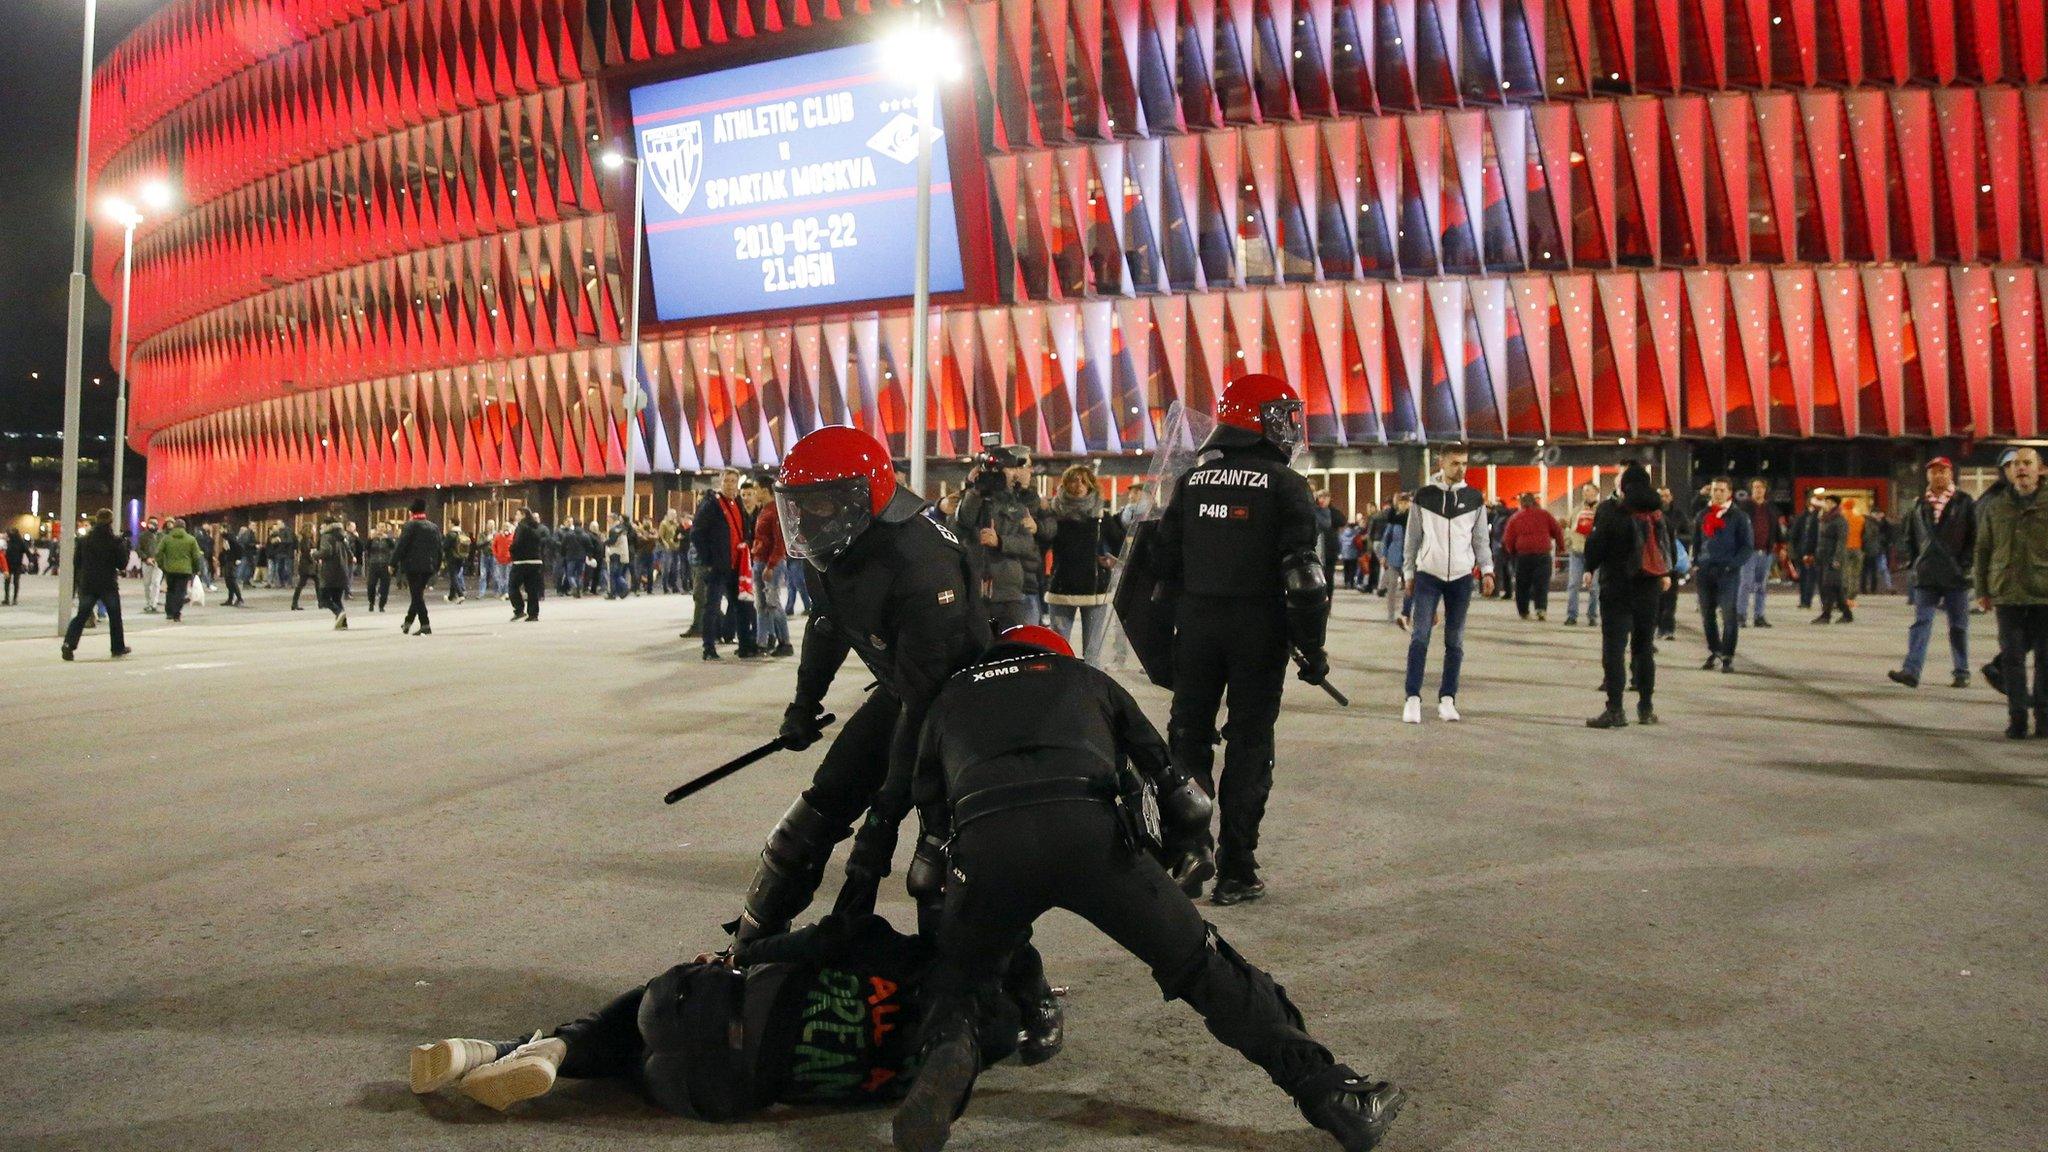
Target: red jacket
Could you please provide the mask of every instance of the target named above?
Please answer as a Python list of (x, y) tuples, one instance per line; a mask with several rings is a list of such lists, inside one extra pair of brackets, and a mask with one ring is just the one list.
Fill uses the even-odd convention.
[(766, 567), (782, 564), (788, 557), (786, 545), (780, 526), (778, 505), (771, 502), (762, 507), (757, 515), (754, 538), (752, 542), (752, 555), (755, 561)]
[(1508, 555), (1534, 555), (1546, 553), (1553, 543), (1562, 552), (1564, 545), (1561, 524), (1550, 512), (1540, 506), (1519, 510), (1510, 517), (1503, 531), (1502, 548)]

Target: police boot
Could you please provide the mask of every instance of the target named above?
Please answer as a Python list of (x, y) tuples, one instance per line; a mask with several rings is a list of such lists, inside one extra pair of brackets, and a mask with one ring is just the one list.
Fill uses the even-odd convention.
[(892, 1118), (893, 1144), (902, 1152), (939, 1152), (949, 1139), (951, 1125), (963, 1113), (979, 1070), (979, 1052), (970, 1024), (963, 1018), (955, 1017), (942, 1023), (923, 1049), (920, 1068), (911, 1087)]
[(1021, 1003), (1022, 1023), (1018, 1040), (1018, 1058), (1023, 1065), (1032, 1066), (1050, 1061), (1062, 1050), (1064, 1039), (1064, 1016), (1061, 998), (1066, 989), (1050, 987), (1041, 980), (1037, 994)]
[(1266, 885), (1252, 872), (1247, 878), (1225, 876), (1217, 881), (1211, 900), (1216, 906), (1228, 906), (1259, 899), (1266, 893)]
[(1344, 1065), (1337, 1065), (1297, 1092), (1297, 1103), (1308, 1122), (1331, 1135), (1348, 1152), (1368, 1152), (1379, 1144), (1405, 1102), (1405, 1093), (1387, 1082), (1363, 1080)]

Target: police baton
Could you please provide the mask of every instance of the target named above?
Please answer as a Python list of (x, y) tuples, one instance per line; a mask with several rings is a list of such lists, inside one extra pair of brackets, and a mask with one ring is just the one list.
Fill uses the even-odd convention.
[[(1325, 677), (1308, 682), (1320, 688), (1334, 700), (1339, 706), (1348, 707), (1350, 702), (1347, 696), (1332, 684)], [(1306, 657), (1297, 649), (1292, 652), (1293, 658), (1298, 668), (1304, 671), (1309, 667)]]
[[(669, 791), (664, 798), (664, 803), (671, 805), (706, 788), (787, 747), (786, 743), (780, 736)], [(836, 716), (828, 713), (818, 718), (817, 727), (821, 732), (835, 721)]]

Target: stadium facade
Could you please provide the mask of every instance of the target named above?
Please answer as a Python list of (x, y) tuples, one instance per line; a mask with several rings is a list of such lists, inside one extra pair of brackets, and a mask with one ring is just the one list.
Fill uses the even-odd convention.
[[(2048, 372), (2048, 8), (2035, 0), (989, 0), (944, 8), (972, 63), (948, 98), (970, 105), (989, 207), (992, 286), (987, 299), (933, 310), (930, 449), (957, 459), (987, 430), (1055, 456), (1143, 454), (1171, 402), (1207, 405), (1225, 379), (1255, 364), (1299, 382), (1324, 457), (1383, 462), (1404, 445), (1461, 440), (1523, 449), (1620, 441), (1987, 440), (2040, 437)], [(817, 424), (848, 421), (907, 444), (908, 306), (643, 327), (641, 370), (650, 406), (625, 421), (632, 180), (597, 163), (603, 150), (630, 144), (624, 87), (811, 43), (879, 36), (901, 10), (846, 0), (177, 0), (116, 49), (96, 75), (92, 178), (98, 193), (165, 176), (183, 195), (178, 212), (137, 231), (131, 444), (148, 456), (151, 511), (179, 513), (320, 497), (601, 479), (635, 466), (668, 477), (718, 465), (765, 466)], [(92, 271), (103, 295), (119, 291), (120, 228), (101, 223)]]

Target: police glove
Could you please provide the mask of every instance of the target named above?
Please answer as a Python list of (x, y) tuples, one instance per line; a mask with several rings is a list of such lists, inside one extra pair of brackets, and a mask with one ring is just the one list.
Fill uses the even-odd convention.
[(803, 751), (817, 742), (822, 736), (823, 728), (820, 722), (823, 715), (820, 705), (799, 701), (793, 703), (786, 708), (779, 734), (779, 738), (784, 747), (792, 751)]
[(1327, 679), (1330, 666), (1326, 651), (1320, 648), (1299, 653), (1297, 672), (1298, 679), (1305, 683), (1318, 684)]

